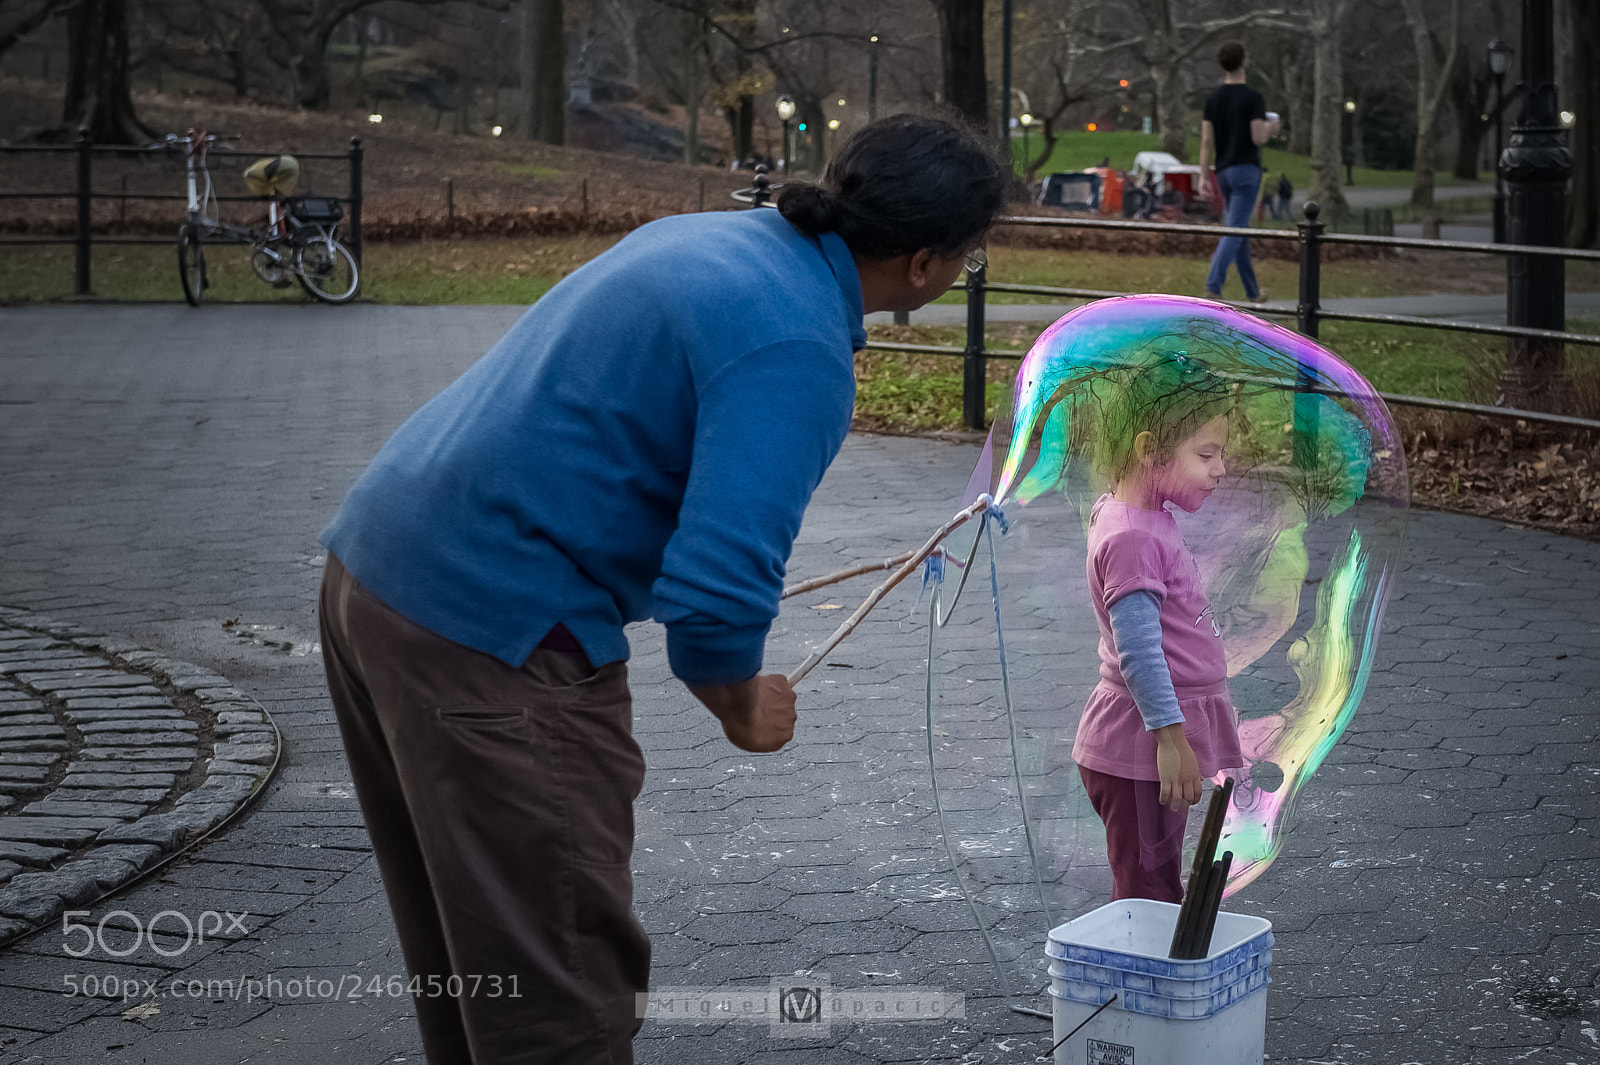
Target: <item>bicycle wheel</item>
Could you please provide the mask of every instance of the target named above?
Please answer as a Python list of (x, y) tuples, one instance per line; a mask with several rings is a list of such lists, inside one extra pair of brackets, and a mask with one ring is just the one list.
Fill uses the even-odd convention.
[(195, 227), (186, 225), (180, 229), (178, 241), (178, 259), (181, 281), (186, 301), (195, 308), (200, 306), (208, 284), (201, 232)]
[(300, 283), (310, 295), (325, 302), (336, 304), (348, 301), (356, 294), (359, 282), (358, 267), (350, 251), (338, 241), (330, 237), (318, 236), (297, 246), (294, 262), (294, 271)]

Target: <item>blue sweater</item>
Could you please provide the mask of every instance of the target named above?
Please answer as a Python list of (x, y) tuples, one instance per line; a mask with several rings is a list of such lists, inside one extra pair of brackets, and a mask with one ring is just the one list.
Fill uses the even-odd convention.
[(370, 591), (413, 622), (446, 638), (519, 666), (556, 623), (564, 623), (596, 666), (628, 657), (623, 625), (652, 617), (666, 625), (670, 668), (693, 685), (738, 682), (760, 671), (765, 637), (778, 610), (785, 565), (805, 507), (848, 432), (854, 401), (853, 352), (864, 344), (860, 280), (848, 249), (838, 236), (805, 237), (771, 209), (670, 217), (642, 227), (556, 285), (479, 361), (402, 425), (352, 488), (321, 541)]

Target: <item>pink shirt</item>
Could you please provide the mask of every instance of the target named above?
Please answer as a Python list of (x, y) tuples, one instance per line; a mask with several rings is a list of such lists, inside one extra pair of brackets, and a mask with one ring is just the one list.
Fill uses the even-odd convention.
[(1185, 545), (1173, 516), (1165, 510), (1145, 510), (1104, 495), (1092, 509), (1088, 539), (1087, 576), (1099, 630), (1100, 681), (1082, 715), (1073, 752), (1074, 760), (1091, 769), (1131, 779), (1156, 780), (1155, 743), (1124, 683), (1110, 626), (1109, 607), (1119, 599), (1135, 591), (1150, 591), (1161, 599), (1162, 645), (1180, 707), (1185, 716), (1184, 729), (1205, 776), (1243, 765), (1234, 713), (1227, 687), (1226, 659), (1220, 629), (1213, 616), (1195, 560)]

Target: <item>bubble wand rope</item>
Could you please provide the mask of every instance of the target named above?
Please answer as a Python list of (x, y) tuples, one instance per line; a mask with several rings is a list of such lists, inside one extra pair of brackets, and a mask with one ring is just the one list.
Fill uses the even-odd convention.
[(952, 532), (975, 516), (987, 512), (993, 505), (993, 498), (985, 493), (942, 525), (921, 548), (910, 555), (891, 576), (874, 589), (852, 615), (841, 624), (819, 649), (813, 652), (786, 677), (791, 687), (797, 684), (840, 643), (844, 640), (892, 589), (915, 571), (940, 545)]

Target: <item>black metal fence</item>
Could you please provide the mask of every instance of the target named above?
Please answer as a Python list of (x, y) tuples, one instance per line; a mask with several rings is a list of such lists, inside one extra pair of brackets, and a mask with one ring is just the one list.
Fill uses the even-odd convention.
[[(95, 190), (95, 156), (156, 156), (174, 151), (166, 144), (143, 147), (93, 144), (83, 132), (74, 145), (0, 145), (0, 154), (72, 153), (76, 162), (76, 184), (72, 190), (0, 192), (0, 200), (73, 200), (76, 204), (76, 222), (72, 236), (0, 235), (0, 247), (18, 245), (74, 244), (75, 295), (86, 296), (92, 293), (91, 256), (94, 245), (175, 245), (177, 226), (187, 217), (181, 213), (174, 217), (174, 237), (165, 237), (94, 234), (91, 220), (94, 201), (173, 201), (187, 205), (187, 192), (153, 193)], [(299, 160), (346, 160), (349, 173), (349, 195), (337, 198), (348, 205), (350, 251), (359, 265), (362, 254), (362, 173), (363, 151), (359, 137), (352, 137), (348, 151), (340, 153), (293, 153)], [(214, 195), (217, 202), (263, 202), (262, 196)]]
[[(1566, 260), (1600, 261), (1600, 252), (1541, 246), (1461, 242), (1399, 237), (1327, 233), (1316, 204), (1306, 204), (1306, 217), (1294, 231), (1067, 217), (1002, 217), (1000, 225), (1198, 234), (1214, 237), (1237, 235), (1259, 240), (1290, 240), (1299, 242), (1299, 288), (1297, 306), (1292, 310), (1237, 304), (1255, 314), (1294, 317), (1296, 330), (1315, 339), (1323, 320), (1353, 321), (1401, 327), (1418, 327), (1558, 343), (1600, 346), (1600, 335), (1412, 316), (1331, 311), (1320, 307), (1321, 248), (1325, 243), (1516, 256), (1557, 256)], [(967, 337), (964, 347), (868, 342), (868, 349), (958, 356), (963, 359), (963, 422), (969, 429), (986, 428), (985, 387), (988, 358), (1020, 360), (1026, 352), (985, 347), (986, 297), (993, 292), (1094, 300), (1133, 294), (1128, 292), (988, 282), (985, 268), (971, 273), (963, 286), (967, 293)], [(1558, 414), (1426, 397), (1379, 393), (1389, 404), (1600, 430), (1600, 421)]]

